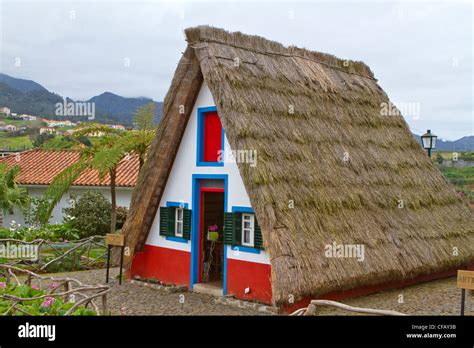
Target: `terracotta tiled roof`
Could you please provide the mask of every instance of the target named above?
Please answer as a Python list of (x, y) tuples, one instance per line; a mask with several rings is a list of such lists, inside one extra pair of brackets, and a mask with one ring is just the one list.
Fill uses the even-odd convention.
[[(7, 163), (10, 167), (16, 164), (21, 167), (21, 171), (16, 180), (18, 184), (29, 185), (49, 185), (56, 175), (79, 159), (79, 152), (71, 150), (47, 150), (36, 149), (32, 150), (10, 155), (0, 159), (0, 163)], [(123, 159), (118, 166), (116, 182), (116, 186), (127, 187), (131, 187), (135, 186), (137, 180), (139, 169), (139, 160), (137, 155), (133, 155), (127, 159)], [(108, 175), (100, 182), (97, 171), (93, 170), (86, 170), (74, 183), (75, 186), (110, 186), (110, 179)]]

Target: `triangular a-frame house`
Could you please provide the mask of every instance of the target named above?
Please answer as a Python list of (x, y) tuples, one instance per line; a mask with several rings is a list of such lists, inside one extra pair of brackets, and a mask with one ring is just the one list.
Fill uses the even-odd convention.
[(283, 306), (325, 295), (330, 298), (406, 284), (452, 274), (458, 268), (469, 267), (474, 259), (474, 225), (470, 210), (429, 159), (412, 135), (402, 116), (384, 113), (390, 102), (369, 68), (364, 63), (338, 59), (330, 55), (282, 45), (263, 38), (202, 26), (186, 30), (187, 47), (180, 61), (165, 101), (163, 115), (133, 196), (130, 213), (123, 230), (130, 253), (127, 262), (131, 277), (155, 278), (163, 282), (197, 287), (207, 282), (227, 294)]

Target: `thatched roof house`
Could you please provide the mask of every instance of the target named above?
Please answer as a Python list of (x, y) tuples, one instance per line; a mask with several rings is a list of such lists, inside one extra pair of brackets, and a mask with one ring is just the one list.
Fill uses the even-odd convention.
[[(342, 290), (407, 279), (465, 266), (474, 260), (474, 226), (472, 214), (417, 143), (402, 116), (383, 116), (380, 109), (390, 101), (367, 66), (363, 62), (345, 61), (330, 55), (282, 45), (266, 39), (204, 26), (185, 30), (188, 45), (180, 61), (164, 104), (163, 117), (133, 196), (130, 214), (123, 230), (133, 254), (142, 251), (146, 244), (196, 99), (203, 83), (209, 88), (227, 139), (232, 149), (256, 149), (259, 163), (254, 167), (244, 163), (236, 164), (260, 227), (265, 250), (268, 254), (271, 266), (272, 302), (283, 305), (291, 294), (297, 299)], [(325, 249), (334, 242), (338, 245), (365, 245), (364, 262), (356, 258), (326, 257)]]

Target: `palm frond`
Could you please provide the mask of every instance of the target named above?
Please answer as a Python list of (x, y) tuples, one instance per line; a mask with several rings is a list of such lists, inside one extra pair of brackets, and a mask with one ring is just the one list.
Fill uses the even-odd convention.
[(7, 186), (10, 187), (14, 187), (15, 185), (15, 178), (17, 177), (21, 170), (21, 168), (19, 165), (15, 165), (9, 169), (5, 174), (5, 181)]
[(68, 190), (73, 183), (82, 173), (86, 169), (90, 166), (88, 158), (83, 158), (65, 169), (55, 177), (44, 194), (44, 198), (49, 202), (45, 207), (39, 214), (39, 219), (41, 223), (47, 223), (49, 219), (54, 208), (60, 200), (65, 192)]

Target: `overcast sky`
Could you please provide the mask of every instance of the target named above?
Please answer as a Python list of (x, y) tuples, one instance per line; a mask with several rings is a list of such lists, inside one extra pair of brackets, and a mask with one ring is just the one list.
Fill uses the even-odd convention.
[(405, 117), (414, 133), (419, 134), (429, 128), (441, 137), (452, 140), (474, 133), (473, 90), (473, 6), (470, 1), (404, 2), (307, 1), (298, 3), (279, 1), (253, 2), (191, 1), (42, 1), (0, 0), (0, 72), (16, 77), (34, 80), (53, 92), (82, 101), (106, 91), (129, 97), (145, 96), (161, 101), (166, 93), (181, 54), (185, 48), (183, 29), (190, 26), (207, 24), (235, 31), (259, 35), (282, 43), (333, 54), (339, 57), (363, 61), (370, 66), (380, 84), (394, 103), (415, 111)]

